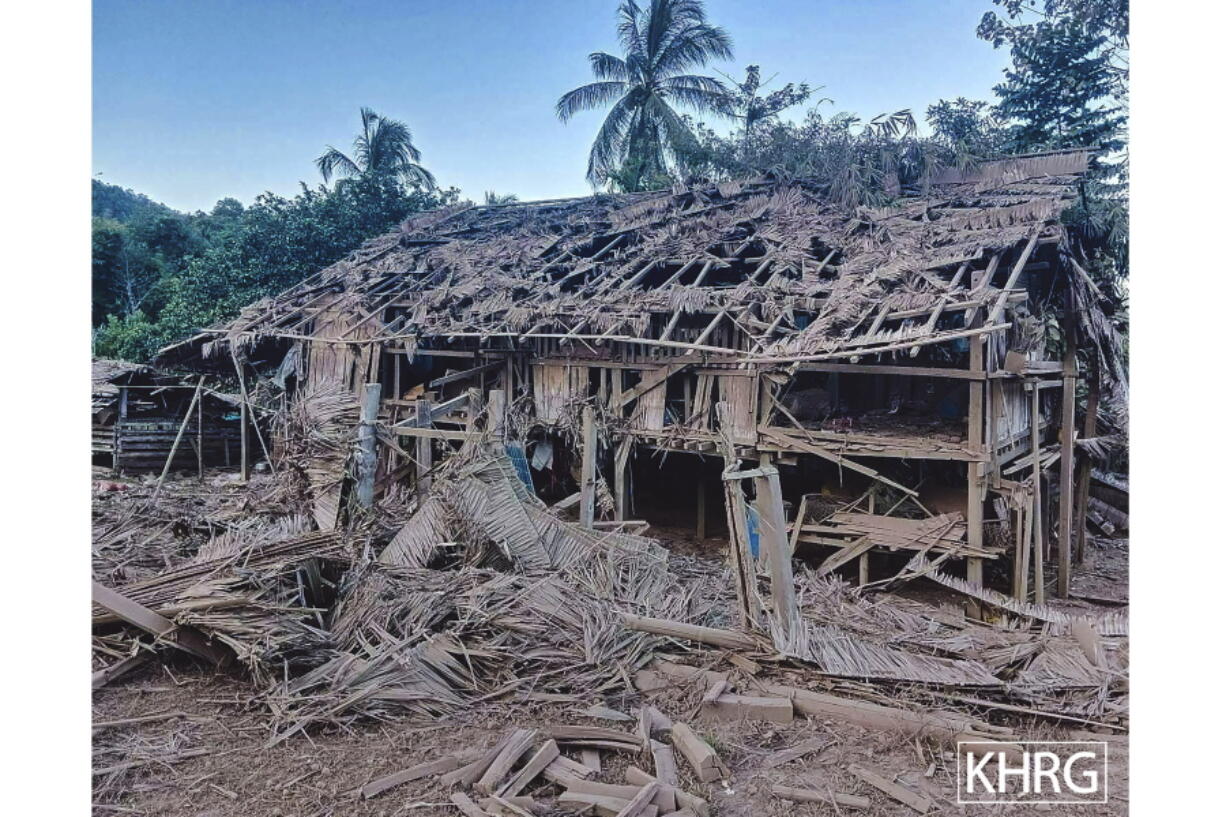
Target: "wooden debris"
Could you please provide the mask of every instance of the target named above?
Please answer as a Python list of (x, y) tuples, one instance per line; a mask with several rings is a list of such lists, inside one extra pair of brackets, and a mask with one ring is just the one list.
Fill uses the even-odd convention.
[(475, 784), (475, 790), (488, 795), (493, 793), (498, 784), (520, 758), (524, 754), (529, 750), (536, 737), (536, 730), (526, 729), (517, 729), (500, 752), (491, 762), (488, 767)]
[(653, 777), (644, 771), (631, 765), (625, 769), (625, 777), (628, 783), (641, 786), (654, 780), (660, 783), (662, 789), (671, 789), (673, 797), (681, 808), (690, 810), (700, 817), (707, 817), (710, 813), (710, 807), (706, 800), (675, 786), (671, 786)]
[(369, 799), (381, 793), (401, 784), (426, 777), (437, 775), (452, 771), (459, 767), (469, 759), (458, 755), (450, 755), (439, 759), (416, 765), (378, 779), (367, 784), (361, 788), (360, 792), (362, 799)]
[(513, 730), (502, 736), (496, 744), (475, 760), (453, 771), (446, 773), (440, 777), (440, 784), (444, 786), (460, 785), (465, 786), (470, 786), (478, 780), (501, 754), (504, 749), (515, 735), (522, 730)]
[(769, 769), (776, 768), (803, 757), (820, 752), (825, 748), (830, 745), (831, 741), (814, 738), (803, 741), (788, 749), (777, 751), (763, 761), (763, 767)]
[(658, 812), (658, 807), (651, 802), (656, 796), (659, 789), (659, 782), (650, 782), (643, 785), (636, 795), (618, 813), (616, 817), (654, 817)]
[(525, 797), (503, 798), (495, 795), (483, 798), (477, 802), (483, 810), (499, 817), (534, 817), (532, 811), (537, 805), (531, 797)]
[(604, 706), (595, 705), (584, 711), (583, 714), (592, 718), (622, 722), (629, 722), (635, 720), (632, 716)]
[(835, 695), (776, 684), (765, 684), (766, 691), (790, 699), (795, 710), (801, 714), (821, 718), (828, 718), (856, 724), (865, 728), (886, 731), (900, 731), (909, 734), (921, 734), (948, 743), (957, 739), (959, 735), (980, 732), (987, 738), (994, 727), (966, 716), (937, 710), (918, 712)]
[(838, 792), (825, 792), (812, 789), (799, 788), (780, 785), (774, 785), (771, 790), (772, 794), (783, 799), (803, 803), (832, 803), (846, 808), (866, 809), (871, 806), (871, 801), (866, 797)]
[(589, 779), (599, 771), (564, 756), (558, 756), (542, 772), (543, 777), (553, 783), (563, 786), (570, 786), (573, 782)]
[(186, 652), (220, 666), (228, 663), (234, 657), (230, 651), (218, 644), (213, 643), (202, 634), (192, 628), (177, 626), (173, 622), (125, 595), (94, 581), (92, 595), (94, 602), (125, 621), (138, 627), (155, 636), (161, 641), (172, 645)]
[(678, 777), (675, 756), (671, 747), (666, 744), (653, 740), (649, 742), (654, 765), (656, 779), (662, 783), (674, 787), (678, 785)]
[(580, 760), (582, 764), (596, 773), (601, 772), (601, 755), (598, 749), (584, 748), (580, 752)]
[(623, 613), (622, 619), (629, 628), (667, 637), (684, 639), (728, 649), (758, 650), (758, 641), (751, 636), (733, 631)]
[(707, 719), (736, 721), (743, 720), (762, 720), (777, 723), (790, 723), (793, 718), (793, 706), (791, 700), (785, 697), (769, 697), (726, 694), (721, 694), (709, 700), (704, 698), (702, 714)]
[(497, 795), (504, 798), (513, 797), (521, 791), (560, 755), (556, 741), (549, 740), (538, 750), (521, 770), (505, 784), (498, 789)]
[(568, 790), (558, 797), (557, 802), (560, 807), (579, 811), (590, 809), (602, 817), (616, 817), (629, 802), (630, 799), (597, 794), (591, 794)]
[(462, 792), (453, 792), (450, 796), (451, 801), (461, 812), (466, 817), (488, 817), (488, 813), (482, 809), (467, 795)]
[(916, 793), (869, 770), (854, 764), (848, 767), (849, 772), (893, 798), (922, 814), (927, 813), (934, 805), (933, 801), (926, 796)]
[(674, 746), (686, 759), (702, 782), (713, 782), (729, 776), (729, 771), (709, 745), (695, 734), (689, 726), (683, 723), (675, 723), (671, 732)]

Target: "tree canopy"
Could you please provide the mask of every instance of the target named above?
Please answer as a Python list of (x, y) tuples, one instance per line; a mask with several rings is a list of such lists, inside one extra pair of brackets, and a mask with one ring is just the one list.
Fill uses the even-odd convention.
[(677, 105), (697, 111), (718, 111), (728, 93), (721, 82), (709, 76), (690, 72), (713, 59), (731, 59), (733, 42), (724, 30), (707, 22), (704, 5), (696, 0), (650, 0), (645, 8), (633, 0), (622, 0), (618, 10), (618, 35), (623, 52), (622, 57), (596, 51), (587, 58), (596, 81), (565, 93), (556, 103), (556, 114), (564, 123), (580, 111), (610, 107), (590, 150), (587, 178), (594, 186), (610, 182), (622, 190), (642, 190), (661, 186), (670, 180), (670, 167), (679, 153), (691, 147), (693, 136)]

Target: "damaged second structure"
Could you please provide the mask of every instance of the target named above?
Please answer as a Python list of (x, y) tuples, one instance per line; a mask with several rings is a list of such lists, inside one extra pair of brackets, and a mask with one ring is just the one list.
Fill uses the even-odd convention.
[[(242, 375), (244, 401), (253, 372), (277, 384), (291, 403), (320, 410), (319, 424), (360, 424), (358, 456), (322, 458), (309, 472), (320, 527), (335, 525), (350, 495), (361, 502), (399, 482), (428, 486), (433, 466), (462, 445), (493, 434), (502, 440), (525, 480), (555, 499), (575, 494), (581, 522), (590, 527), (631, 530), (634, 516), (675, 525), (680, 503), (703, 539), (711, 516), (728, 526), (734, 565), (764, 557), (775, 576), (798, 550), (824, 558), (824, 569), (859, 564), (861, 582), (895, 562), (915, 571), (918, 560), (964, 561), (968, 585), (983, 585), (988, 562), (1018, 601), (1044, 602), (1046, 565), (1055, 562), (1056, 591), (1065, 596), (1085, 518), (1090, 470), (1077, 444), (1104, 432), (1097, 415), (1103, 389), (1125, 389), (1119, 344), (1080, 251), (1060, 222), (1090, 157), (1085, 150), (1017, 157), (943, 175), (889, 207), (846, 212), (804, 179), (737, 182), (680, 190), (450, 209), (422, 215), (233, 321), (161, 351), (161, 364)], [(1091, 407), (1078, 434), (1076, 401), (1079, 367), (1086, 369)], [(790, 593), (790, 571), (771, 587)]]

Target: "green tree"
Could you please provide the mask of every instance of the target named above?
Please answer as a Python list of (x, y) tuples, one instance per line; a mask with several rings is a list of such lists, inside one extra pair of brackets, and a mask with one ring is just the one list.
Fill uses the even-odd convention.
[(961, 167), (1004, 151), (1006, 137), (1005, 130), (995, 116), (990, 103), (980, 100), (971, 101), (961, 96), (954, 100), (943, 99), (928, 107), (925, 117), (933, 130), (934, 136), (954, 153), (956, 161)]
[(949, 162), (952, 154), (935, 140), (919, 138), (911, 112), (904, 110), (881, 115), (867, 122), (850, 113), (839, 113), (826, 118), (814, 106), (799, 123), (776, 121), (759, 127), (746, 138), (736, 135), (722, 136), (700, 123), (696, 128), (698, 145), (683, 158), (692, 175), (718, 182), (764, 174), (799, 180), (844, 208), (884, 204), (904, 192), (919, 192), (926, 188), (935, 170)]
[(713, 77), (689, 72), (713, 59), (731, 59), (732, 42), (725, 30), (707, 23), (705, 9), (699, 0), (651, 0), (645, 8), (633, 0), (623, 0), (618, 9), (618, 35), (624, 56), (595, 52), (588, 57), (596, 81), (565, 93), (556, 104), (557, 117), (565, 123), (578, 112), (611, 106), (593, 143), (586, 176), (594, 186), (609, 182), (624, 190), (644, 190), (670, 177), (670, 161), (693, 144), (693, 135), (675, 106), (683, 106), (698, 111), (718, 112), (727, 89)]
[(1107, 37), (1090, 31), (1080, 21), (1063, 19), (1034, 25), (1035, 36), (1015, 41), (1011, 49), (1012, 66), (1005, 71), (1005, 81), (993, 88), (999, 99), (996, 111), (1010, 124), (1008, 137), (1011, 147), (1019, 151), (1051, 148), (1096, 147), (1108, 155), (1123, 148), (1122, 130), (1125, 119), (1120, 106), (1112, 102), (1113, 79), (1103, 47)]
[(413, 143), (411, 131), (405, 123), (384, 117), (369, 108), (363, 107), (360, 111), (362, 130), (354, 140), (352, 157), (329, 145), (315, 163), (326, 184), (334, 175), (345, 178), (367, 175), (386, 175), (395, 177), (411, 188), (433, 189), (437, 184), (433, 175), (420, 164), (422, 154)]
[(762, 93), (773, 77), (763, 83), (759, 65), (749, 65), (746, 69), (746, 78), (739, 83), (728, 77), (731, 84), (721, 101), (721, 111), (727, 116), (740, 122), (746, 141), (759, 125), (776, 121), (779, 113), (804, 102), (811, 96), (812, 91), (807, 83), (794, 84), (788, 83), (778, 90)]
[(458, 190), (408, 190), (396, 176), (364, 173), (332, 188), (303, 186), (300, 195), (290, 198), (264, 193), (245, 209), (232, 200), (222, 200), (210, 215), (201, 214), (197, 221), (201, 234), (212, 237), (203, 249), (184, 258), (180, 266), (166, 272), (159, 281), (157, 308), (144, 308), (131, 312), (113, 312), (94, 337), (96, 353), (138, 360), (147, 359), (156, 349), (210, 325), (234, 317), (246, 304), (276, 293), (336, 261), (371, 237), (386, 233), (411, 214), (458, 201)]
[(992, 0), (1004, 13), (1003, 17), (992, 11), (985, 12), (977, 31), (979, 37), (990, 42), (996, 47), (1008, 44), (1012, 46), (1042, 39), (1045, 33), (1038, 26), (1044, 22), (1075, 21), (1086, 30), (1103, 37), (1101, 50), (1111, 82), (1111, 92), (1118, 102), (1124, 103), (1128, 95), (1130, 0), (1044, 0), (1040, 3), (1029, 0)]

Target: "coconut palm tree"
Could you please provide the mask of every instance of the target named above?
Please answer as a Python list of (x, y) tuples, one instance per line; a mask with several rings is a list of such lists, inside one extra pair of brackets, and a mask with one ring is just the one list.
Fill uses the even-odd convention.
[(586, 178), (594, 185), (605, 183), (616, 173), (618, 186), (638, 190), (645, 181), (666, 174), (669, 161), (694, 142), (689, 127), (674, 106), (684, 106), (699, 112), (718, 112), (726, 91), (718, 79), (688, 72), (712, 60), (732, 58), (732, 41), (724, 29), (708, 24), (701, 0), (650, 0), (645, 8), (633, 0), (622, 0), (618, 10), (618, 34), (624, 57), (596, 51), (588, 56), (596, 81), (568, 92), (559, 99), (555, 112), (564, 123), (579, 111), (611, 106), (591, 148)]
[(434, 176), (420, 164), (421, 154), (412, 141), (411, 131), (405, 123), (384, 117), (369, 108), (363, 107), (361, 111), (362, 131), (354, 140), (352, 158), (331, 145), (315, 162), (326, 184), (332, 176), (349, 177), (370, 174), (385, 174), (397, 176), (409, 186), (433, 189), (437, 186)]

